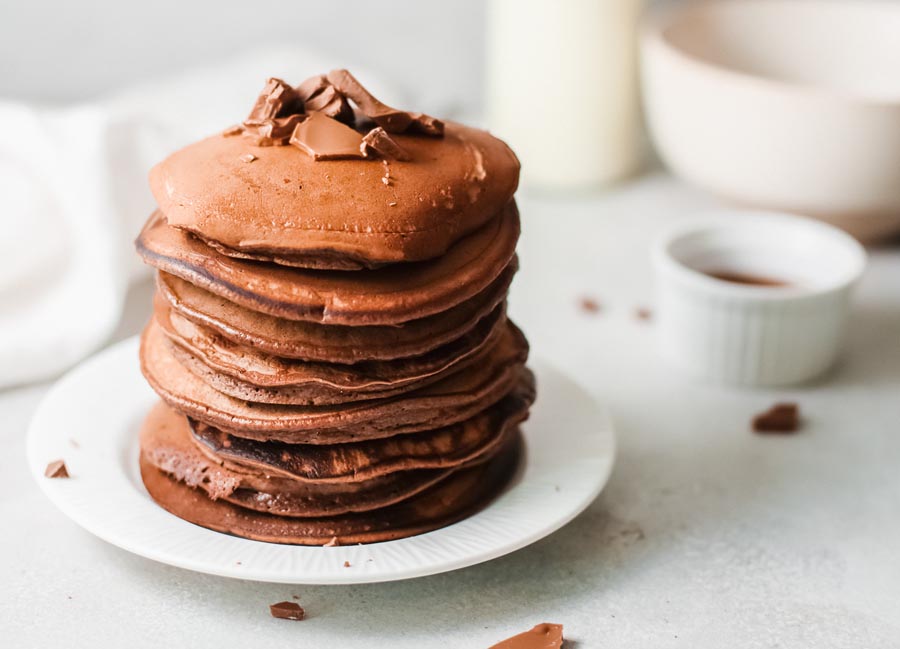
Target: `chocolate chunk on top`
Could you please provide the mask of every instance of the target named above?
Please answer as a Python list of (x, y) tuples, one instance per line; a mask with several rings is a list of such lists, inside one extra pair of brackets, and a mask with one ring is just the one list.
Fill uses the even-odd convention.
[(290, 143), (310, 155), (316, 160), (327, 160), (365, 157), (362, 151), (363, 139), (362, 135), (346, 125), (320, 112), (313, 112), (304, 120), (297, 125), (290, 139)]
[(365, 154), (370, 149), (384, 158), (390, 158), (400, 161), (406, 161), (410, 160), (409, 154), (381, 127), (376, 127), (368, 132), (363, 138), (363, 150)]
[(796, 403), (786, 402), (774, 404), (770, 409), (755, 416), (752, 421), (752, 425), (754, 432), (763, 433), (787, 433), (796, 432), (800, 426), (800, 416), (799, 407)]
[(45, 472), (45, 477), (52, 478), (70, 478), (65, 462), (61, 459), (48, 463)]
[(295, 602), (285, 601), (270, 605), (270, 612), (272, 616), (279, 619), (296, 620), (303, 620), (305, 616), (305, 612), (303, 608)]
[(269, 78), (244, 123), (245, 126), (259, 126), (277, 117), (283, 117), (303, 112), (303, 104), (297, 92), (283, 80), (276, 78)]
[(329, 72), (326, 79), (339, 91), (357, 105), (361, 112), (370, 118), (379, 126), (389, 133), (402, 133), (410, 131), (428, 135), (443, 136), (443, 123), (439, 120), (421, 113), (413, 113), (396, 109), (388, 106), (374, 97), (349, 71), (342, 69)]

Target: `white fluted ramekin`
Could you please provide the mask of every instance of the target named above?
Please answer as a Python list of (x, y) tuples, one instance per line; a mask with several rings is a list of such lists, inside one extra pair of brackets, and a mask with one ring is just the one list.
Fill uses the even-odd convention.
[[(858, 242), (840, 230), (810, 219), (780, 213), (735, 211), (725, 219), (707, 220), (667, 233), (658, 240), (652, 252), (657, 286), (658, 335), (662, 354), (675, 365), (694, 377), (716, 383), (750, 386), (772, 386), (798, 383), (817, 377), (831, 367), (839, 353), (848, 316), (850, 293), (865, 269), (867, 255)], [(707, 273), (726, 271), (781, 280), (788, 285), (775, 287), (740, 284), (710, 277)]]

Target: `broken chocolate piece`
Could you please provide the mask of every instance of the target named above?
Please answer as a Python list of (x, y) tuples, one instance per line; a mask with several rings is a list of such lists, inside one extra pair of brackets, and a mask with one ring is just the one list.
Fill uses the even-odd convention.
[(368, 132), (363, 138), (362, 150), (364, 154), (368, 155), (368, 150), (370, 149), (379, 155), (385, 158), (390, 158), (400, 161), (406, 161), (410, 160), (409, 154), (381, 127), (376, 127)]
[(243, 132), (243, 127), (240, 125), (234, 125), (229, 127), (222, 132), (222, 137), (230, 137), (238, 135)]
[(290, 143), (304, 151), (317, 160), (327, 160), (353, 158), (364, 158), (361, 148), (363, 141), (362, 135), (346, 125), (319, 112), (313, 112), (304, 120), (297, 125), (290, 139)]
[(306, 101), (305, 106), (307, 112), (320, 112), (341, 122), (347, 124), (352, 124), (354, 121), (354, 114), (351, 106), (348, 100), (332, 86), (329, 85)]
[(252, 110), (244, 122), (244, 126), (259, 126), (274, 118), (303, 113), (303, 103), (294, 89), (279, 78), (269, 78), (257, 99)]
[(652, 320), (652, 311), (648, 308), (644, 307), (640, 307), (635, 310), (635, 317), (640, 320), (647, 321)]
[(270, 605), (270, 612), (272, 616), (279, 619), (296, 620), (303, 620), (305, 616), (305, 612), (303, 608), (295, 602), (285, 601)]
[(752, 421), (752, 425), (754, 432), (763, 433), (790, 433), (799, 430), (800, 420), (799, 406), (795, 403), (777, 403), (768, 410), (755, 416)]
[(342, 69), (329, 72), (326, 79), (341, 93), (355, 103), (362, 112), (389, 133), (402, 133), (410, 130), (428, 135), (443, 136), (443, 123), (432, 117), (419, 113), (412, 113), (393, 108), (381, 102), (368, 92), (349, 71)]
[(438, 119), (423, 113), (414, 112), (409, 114), (412, 118), (412, 122), (409, 130), (423, 134), (438, 137), (442, 137), (444, 132), (444, 125), (442, 121)]
[(601, 309), (599, 302), (592, 298), (588, 297), (581, 298), (580, 304), (581, 308), (584, 312), (591, 313), (598, 313)]
[(305, 103), (322, 92), (331, 85), (324, 75), (320, 74), (309, 78), (296, 87), (295, 91), (300, 99)]
[(45, 477), (52, 478), (70, 478), (65, 462), (61, 459), (49, 463), (45, 470)]
[(248, 153), (240, 156), (240, 160), (246, 163), (254, 162), (257, 158), (255, 155)]
[(489, 649), (561, 649), (563, 641), (563, 626), (559, 624), (543, 623), (537, 625), (530, 630), (509, 638), (491, 646)]

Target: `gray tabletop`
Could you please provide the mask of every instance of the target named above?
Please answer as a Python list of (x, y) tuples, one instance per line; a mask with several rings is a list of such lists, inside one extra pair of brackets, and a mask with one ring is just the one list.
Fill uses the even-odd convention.
[[(658, 173), (599, 196), (574, 198), (523, 195), (522, 267), (511, 296), (511, 313), (530, 337), (533, 353), (549, 359), (609, 405), (616, 421), (621, 451), (608, 488), (584, 514), (552, 536), (512, 555), (457, 572), (404, 582), (350, 587), (306, 587), (244, 582), (192, 573), (130, 555), (83, 532), (49, 504), (29, 477), (24, 458), (24, 433), (30, 417), (48, 386), (41, 385), (0, 393), (0, 521), (0, 645), (12, 647), (184, 646), (415, 647), (483, 647), (542, 621), (560, 622), (577, 647), (897, 647), (900, 637), (900, 248), (875, 250), (857, 297), (847, 351), (841, 363), (825, 380), (797, 389), (743, 391), (693, 384), (660, 364), (653, 347), (653, 324), (634, 317), (635, 308), (653, 305), (647, 245), (660, 228), (715, 206), (714, 201)], [(796, 436), (760, 437), (749, 432), (749, 419), (777, 399), (797, 400), (806, 416), (806, 427)], [(149, 284), (134, 287), (118, 338), (136, 332), (149, 312)], [(309, 613), (300, 623), (271, 619), (267, 605), (295, 595)], [(594, 297), (603, 307), (591, 315), (578, 308), (581, 297)]]

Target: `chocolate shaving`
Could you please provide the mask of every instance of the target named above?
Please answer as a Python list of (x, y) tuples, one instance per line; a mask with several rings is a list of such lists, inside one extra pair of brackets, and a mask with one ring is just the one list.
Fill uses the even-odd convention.
[(328, 85), (322, 90), (314, 95), (304, 103), (307, 112), (320, 112), (341, 122), (347, 124), (352, 124), (354, 121), (354, 115), (353, 110), (348, 100), (332, 86)]
[(270, 605), (270, 614), (275, 618), (299, 621), (305, 619), (305, 612), (303, 608), (295, 602), (285, 601)]
[(560, 649), (563, 645), (563, 626), (559, 624), (543, 623), (535, 626), (530, 630), (516, 635), (491, 646), (489, 649)]
[(61, 459), (49, 463), (46, 468), (44, 475), (48, 478), (70, 478), (65, 462)]
[(316, 160), (325, 160), (379, 156), (402, 161), (410, 160), (410, 156), (388, 133), (417, 133), (434, 136), (443, 136), (443, 122), (427, 115), (395, 109), (381, 102), (372, 95), (346, 70), (335, 70), (326, 75), (317, 75), (309, 78), (294, 89), (279, 78), (269, 78), (249, 114), (240, 126), (231, 127), (222, 133), (226, 137), (242, 133), (257, 146), (274, 146), (292, 144), (308, 153)]
[(297, 125), (290, 139), (290, 143), (304, 151), (317, 160), (328, 160), (354, 158), (363, 158), (364, 154), (361, 149), (364, 137), (346, 125), (319, 112), (309, 113), (309, 117)]
[(283, 80), (276, 78), (269, 78), (257, 99), (252, 110), (244, 122), (244, 126), (259, 126), (277, 117), (282, 117), (299, 113), (303, 113), (303, 103), (296, 91)]
[(797, 431), (800, 425), (800, 416), (798, 403), (777, 403), (768, 410), (755, 416), (752, 421), (752, 425), (754, 432), (761, 433), (791, 433)]
[(325, 76), (321, 74), (309, 78), (297, 86), (295, 90), (301, 100), (305, 103), (322, 92), (331, 85)]
[(364, 154), (369, 155), (369, 150), (385, 158), (391, 158), (400, 161), (406, 161), (410, 160), (409, 154), (381, 127), (376, 127), (368, 132), (363, 138), (362, 150)]
[(362, 112), (373, 120), (386, 131), (390, 133), (403, 133), (409, 130), (428, 135), (439, 136), (443, 135), (443, 123), (439, 120), (421, 113), (412, 113), (393, 108), (380, 101), (367, 91), (349, 71), (342, 69), (329, 72), (326, 79), (339, 91), (357, 105)]

